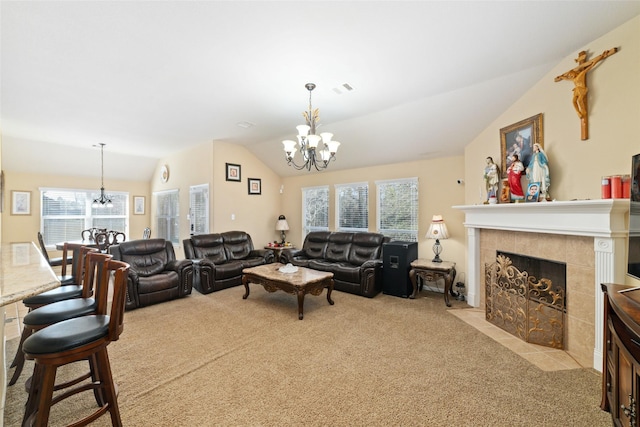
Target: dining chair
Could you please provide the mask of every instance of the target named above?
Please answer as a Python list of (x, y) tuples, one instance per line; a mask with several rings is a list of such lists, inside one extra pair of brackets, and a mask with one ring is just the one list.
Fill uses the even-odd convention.
[(99, 232), (94, 235), (94, 240), (97, 247), (100, 252), (105, 253), (107, 252), (110, 245), (109, 239), (109, 235), (105, 232)]
[[(122, 425), (117, 399), (117, 395), (107, 350), (108, 344), (118, 340), (124, 328), (124, 309), (126, 294), (126, 283), (129, 265), (121, 261), (105, 260), (102, 268), (96, 268), (95, 300), (96, 306), (95, 314), (81, 316), (55, 323), (36, 332), (25, 340), (23, 347), (26, 358), (35, 362), (34, 370), (22, 424), (24, 426), (48, 426), (51, 407), (79, 393), (92, 390), (98, 406), (96, 411), (75, 422), (74, 426), (87, 425), (109, 411), (113, 427)], [(92, 381), (88, 383), (71, 384), (54, 396), (56, 372), (60, 367), (87, 359), (90, 367)], [(108, 308), (109, 280), (113, 273), (113, 295), (110, 311)]]
[(146, 227), (143, 232), (143, 239), (150, 239), (151, 235), (151, 229), (148, 227)]
[[(63, 257), (55, 257), (51, 258), (48, 254), (42, 233), (39, 231), (37, 234), (39, 246), (40, 246), (41, 252), (44, 257), (50, 266), (53, 267), (62, 266)], [(72, 262), (72, 256), (67, 257), (67, 263)]]
[(121, 243), (125, 241), (126, 241), (126, 237), (125, 233), (119, 231), (111, 230), (106, 234), (108, 235), (109, 245), (113, 245)]

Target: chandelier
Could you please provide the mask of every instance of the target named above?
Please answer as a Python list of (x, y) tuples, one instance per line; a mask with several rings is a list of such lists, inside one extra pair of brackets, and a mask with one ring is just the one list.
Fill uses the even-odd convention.
[(101, 179), (100, 198), (94, 199), (92, 203), (92, 207), (95, 208), (101, 207), (102, 208), (106, 207), (110, 208), (114, 206), (113, 205), (111, 198), (105, 194), (104, 183), (104, 159), (103, 152), (105, 143), (100, 143), (101, 153)]
[(316, 86), (314, 83), (307, 83), (305, 86), (309, 93), (309, 110), (302, 113), (306, 121), (306, 125), (301, 125), (297, 126), (298, 134), (297, 136), (299, 145), (298, 150), (302, 157), (303, 163), (299, 164), (294, 161), (294, 157), (296, 152), (296, 142), (292, 140), (284, 140), (283, 143), (288, 165), (292, 166), (298, 170), (307, 169), (309, 172), (313, 166), (318, 171), (325, 169), (331, 160), (335, 158), (340, 142), (332, 141), (333, 134), (326, 132), (316, 136), (316, 128), (319, 118), (319, 109), (312, 109), (311, 95)]

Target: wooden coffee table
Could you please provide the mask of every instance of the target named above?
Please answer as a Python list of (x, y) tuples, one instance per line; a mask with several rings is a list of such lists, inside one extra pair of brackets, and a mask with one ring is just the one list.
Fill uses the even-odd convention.
[(327, 300), (331, 306), (334, 304), (331, 295), (334, 286), (333, 273), (314, 270), (303, 267), (298, 267), (298, 271), (294, 273), (283, 273), (278, 270), (285, 265), (278, 263), (274, 263), (243, 269), (242, 282), (246, 291), (242, 299), (247, 299), (250, 292), (249, 287), (249, 283), (254, 283), (262, 285), (269, 292), (274, 292), (278, 290), (297, 295), (298, 303), (298, 316), (301, 321), (303, 318), (303, 312), (304, 298), (307, 293), (317, 296), (321, 294), (324, 288), (328, 288), (327, 295)]

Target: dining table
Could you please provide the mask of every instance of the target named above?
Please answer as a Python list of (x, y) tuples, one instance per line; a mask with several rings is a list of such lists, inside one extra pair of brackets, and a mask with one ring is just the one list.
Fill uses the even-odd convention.
[(26, 298), (33, 296), (60, 286), (60, 282), (51, 267), (38, 248), (35, 242), (18, 242), (0, 245), (0, 307), (2, 338), (0, 346), (0, 427), (3, 425), (4, 414), (7, 386), (5, 330), (5, 311), (7, 306), (21, 301)]
[(83, 245), (84, 246), (93, 247), (97, 248), (98, 246), (95, 240), (76, 240), (72, 241), (60, 242), (56, 243), (56, 249), (59, 250), (63, 250), (65, 242), (66, 243)]

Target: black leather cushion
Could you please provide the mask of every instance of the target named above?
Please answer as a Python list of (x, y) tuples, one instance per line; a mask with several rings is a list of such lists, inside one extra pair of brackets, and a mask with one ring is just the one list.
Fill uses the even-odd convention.
[(326, 248), (331, 232), (327, 231), (318, 231), (314, 232), (310, 232), (306, 237), (303, 246), (303, 251), (308, 258), (324, 258)]
[(140, 294), (147, 293), (151, 293), (173, 288), (179, 287), (180, 282), (180, 278), (177, 272), (173, 271), (166, 271), (146, 277), (139, 276), (138, 291)]
[(206, 235), (195, 235), (191, 237), (192, 247), (193, 247), (194, 257), (203, 259), (206, 258), (210, 260), (215, 264), (220, 264), (227, 261), (223, 238), (221, 234), (208, 234)]
[(348, 262), (349, 252), (354, 233), (339, 232), (335, 232), (330, 235), (329, 240), (324, 258), (330, 261), (339, 262)]
[(49, 325), (77, 317), (95, 313), (96, 307), (96, 301), (92, 298), (75, 298), (70, 300), (62, 301), (46, 305), (31, 311), (25, 315), (23, 321), (24, 325), (32, 327), (37, 327)]
[(82, 287), (78, 285), (69, 285), (65, 286), (62, 286), (25, 299), (24, 298), (23, 303), (28, 306), (33, 305), (41, 305), (53, 303), (73, 298), (79, 298), (82, 294)]
[(349, 263), (356, 265), (361, 265), (369, 260), (381, 258), (381, 250), (384, 237), (382, 234), (368, 233), (355, 233), (353, 236), (351, 249), (348, 257)]
[(265, 258), (261, 256), (262, 257), (251, 257), (244, 259), (241, 261), (242, 265), (242, 268), (248, 268), (257, 266), (265, 264)]
[(243, 267), (243, 260), (238, 260), (236, 261), (230, 261), (224, 264), (218, 265), (216, 266), (214, 274), (216, 280), (231, 278), (241, 276)]
[(92, 342), (107, 336), (109, 325), (109, 316), (101, 315), (90, 315), (63, 321), (47, 327), (36, 332), (25, 340), (23, 344), (23, 351), (28, 354), (38, 355), (39, 354), (50, 354), (70, 350)]
[(231, 231), (229, 232), (222, 233), (228, 261), (237, 260), (241, 260), (247, 258), (253, 249), (253, 246), (251, 238), (246, 232), (238, 231)]
[(163, 272), (167, 263), (170, 259), (166, 248), (167, 242), (163, 239), (148, 239), (146, 240), (137, 240), (128, 242), (124, 242), (118, 245), (121, 256), (121, 260), (129, 264), (132, 270), (140, 276), (151, 276)]

